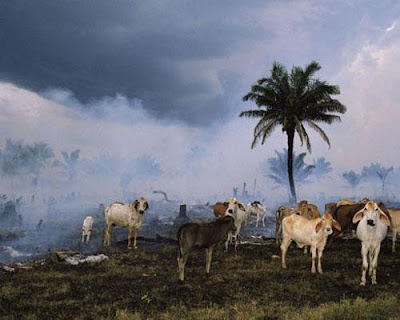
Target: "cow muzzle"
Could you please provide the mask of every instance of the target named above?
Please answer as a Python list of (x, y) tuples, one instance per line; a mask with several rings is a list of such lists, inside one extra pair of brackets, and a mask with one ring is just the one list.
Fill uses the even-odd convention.
[(375, 224), (374, 220), (370, 219), (367, 220), (367, 225), (372, 226), (372, 227), (376, 225)]
[(139, 210), (139, 213), (142, 214), (144, 213), (144, 210)]

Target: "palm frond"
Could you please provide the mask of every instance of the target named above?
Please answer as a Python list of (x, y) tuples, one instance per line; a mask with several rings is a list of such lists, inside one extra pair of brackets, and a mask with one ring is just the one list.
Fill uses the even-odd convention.
[(331, 147), (330, 141), (328, 137), (324, 131), (315, 123), (312, 121), (308, 120), (307, 123), (309, 126), (319, 133), (322, 139), (328, 144), (329, 148)]

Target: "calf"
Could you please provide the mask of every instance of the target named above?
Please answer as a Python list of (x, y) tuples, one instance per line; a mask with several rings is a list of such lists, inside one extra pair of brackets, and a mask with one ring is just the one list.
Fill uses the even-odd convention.
[(86, 216), (83, 222), (82, 229), (82, 242), (84, 242), (88, 243), (91, 234), (93, 223), (93, 217), (91, 216)]
[(395, 244), (397, 239), (397, 235), (400, 231), (400, 210), (398, 209), (389, 209), (390, 218), (391, 222), (392, 238), (392, 251), (394, 254), (395, 250)]
[(366, 272), (369, 265), (369, 276), (371, 277), (373, 285), (377, 284), (376, 279), (376, 268), (382, 240), (386, 237), (388, 226), (390, 226), (390, 221), (388, 217), (380, 207), (374, 201), (370, 201), (365, 204), (365, 206), (355, 214), (352, 220), (353, 223), (358, 223), (356, 231), (357, 236), (361, 241), (362, 246), (361, 250), (362, 260), (362, 272), (360, 285), (364, 286), (366, 283)]
[(236, 229), (233, 217), (229, 215), (210, 223), (190, 223), (182, 225), (177, 232), (177, 237), (179, 249), (179, 254), (177, 259), (179, 271), (179, 279), (184, 282), (184, 269), (190, 253), (195, 247), (201, 248), (205, 248), (206, 252), (206, 273), (208, 274), (210, 271), (212, 256), (213, 251), (216, 245), (226, 240), (229, 232), (235, 231)]
[(333, 219), (331, 214), (325, 213), (323, 216), (315, 219), (308, 219), (302, 216), (294, 214), (285, 217), (282, 222), (283, 238), (281, 246), (282, 258), (282, 268), (286, 269), (286, 256), (287, 250), (292, 240), (294, 240), (300, 248), (306, 245), (311, 246), (312, 258), (312, 263), (311, 272), (316, 274), (315, 261), (317, 253), (318, 255), (318, 272), (322, 274), (323, 273), (322, 269), (321, 260), (322, 255), (326, 242), (327, 238), (332, 232), (332, 226), (340, 231), (341, 227), (337, 221)]
[(144, 219), (144, 212), (149, 208), (148, 203), (146, 197), (140, 197), (131, 204), (127, 204), (119, 202), (114, 202), (105, 210), (106, 230), (105, 229), (104, 245), (110, 245), (110, 240), (113, 226), (117, 226), (121, 228), (128, 227), (128, 248), (131, 248), (131, 239), (132, 231), (135, 230), (134, 241), (134, 248), (137, 249), (137, 236), (142, 226)]

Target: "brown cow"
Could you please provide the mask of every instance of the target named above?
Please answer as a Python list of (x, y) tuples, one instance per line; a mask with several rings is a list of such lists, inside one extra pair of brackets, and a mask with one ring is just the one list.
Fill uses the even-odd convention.
[(184, 269), (190, 253), (195, 247), (206, 249), (206, 273), (208, 274), (210, 270), (212, 255), (214, 249), (217, 244), (226, 240), (229, 232), (233, 232), (236, 230), (234, 218), (229, 215), (210, 223), (188, 223), (181, 226), (178, 231), (177, 235), (179, 250), (179, 255), (177, 259), (179, 271), (179, 278), (182, 282), (184, 279)]
[[(364, 208), (365, 204), (363, 200), (357, 203), (337, 206), (335, 211), (332, 214), (334, 218), (342, 227), (342, 231), (351, 230), (356, 230), (357, 225), (352, 222), (354, 215), (359, 211)], [(333, 234), (329, 237), (328, 241), (327, 246), (330, 246), (334, 238), (335, 238), (341, 233), (337, 230), (334, 230)], [(378, 206), (383, 212), (390, 217), (389, 211), (383, 203), (379, 201)]]
[(301, 215), (309, 219), (314, 219), (320, 217), (320, 213), (318, 208), (316, 205), (308, 203), (308, 201), (307, 200), (303, 200), (298, 203), (297, 210), (298, 211), (302, 214)]
[(244, 211), (245, 211), (244, 205), (239, 202), (238, 202), (236, 198), (232, 197), (228, 201), (224, 202), (219, 202), (215, 203), (214, 208), (213, 208), (215, 216), (218, 218), (224, 217), (225, 216), (227, 212), (231, 214), (232, 214), (239, 208)]

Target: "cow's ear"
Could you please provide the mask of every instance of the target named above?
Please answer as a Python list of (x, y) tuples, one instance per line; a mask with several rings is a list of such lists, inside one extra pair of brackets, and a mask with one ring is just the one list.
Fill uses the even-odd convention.
[(333, 219), (332, 222), (333, 227), (336, 229), (336, 230), (341, 231), (341, 227), (340, 223)]
[(382, 212), (379, 215), (379, 219), (387, 226), (389, 227), (390, 225), (390, 221), (386, 214)]
[(145, 209), (146, 211), (149, 207), (148, 202), (146, 202), (144, 203), (145, 207)]
[(245, 207), (240, 203), (238, 203), (238, 206), (240, 210), (245, 211)]
[(354, 215), (354, 216), (352, 220), (353, 223), (357, 223), (358, 222), (362, 219), (364, 215), (363, 211), (365, 210), (363, 209), (359, 211)]
[(139, 203), (138, 200), (136, 200), (133, 202), (133, 206), (136, 210)]
[(320, 221), (316, 224), (315, 231), (318, 233), (322, 226), (322, 220)]
[(224, 207), (225, 206), (228, 206), (230, 204), (227, 202), (223, 202)]

